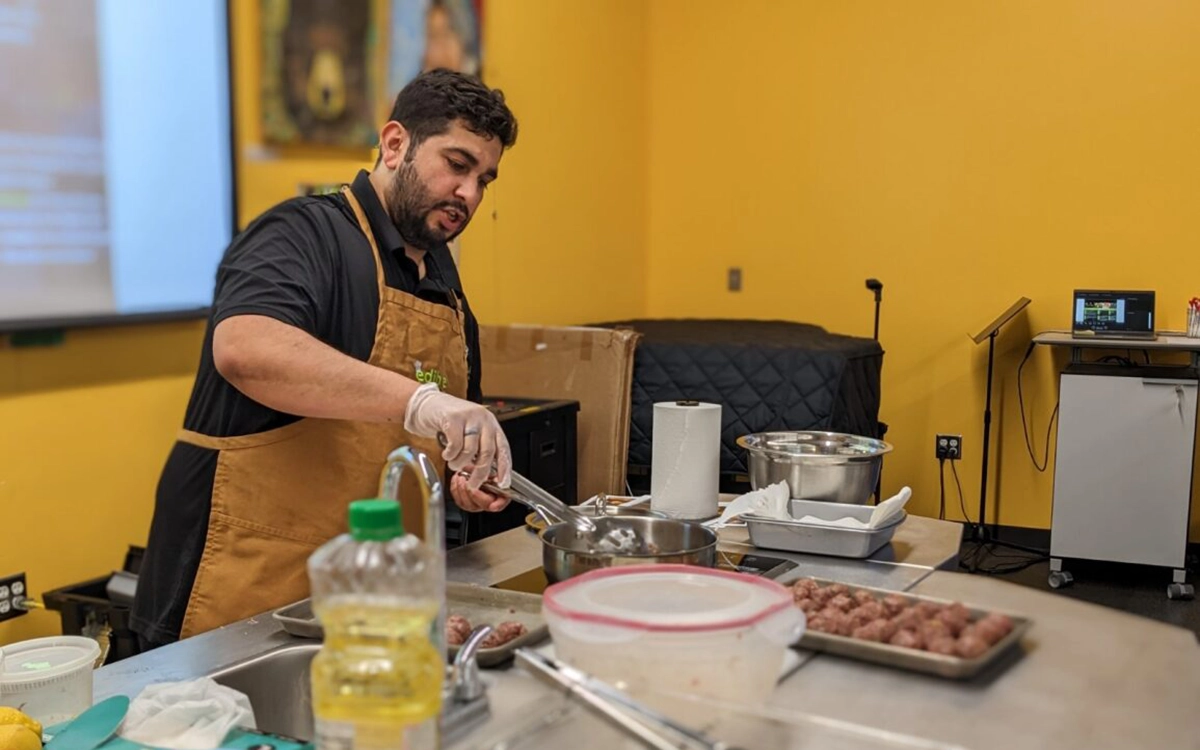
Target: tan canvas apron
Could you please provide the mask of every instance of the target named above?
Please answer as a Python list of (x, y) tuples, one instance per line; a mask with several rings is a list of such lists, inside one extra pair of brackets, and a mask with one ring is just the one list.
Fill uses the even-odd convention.
[[(316, 548), (346, 528), (347, 504), (352, 500), (377, 496), (380, 473), (388, 454), (400, 445), (411, 445), (426, 452), (442, 470), (437, 441), (410, 436), (401, 425), (307, 418), (284, 427), (253, 435), (219, 438), (183, 430), (178, 440), (218, 451), (207, 537), (183, 622), (181, 638), (193, 635), (302, 599), (308, 595), (306, 560)], [(418, 380), (437, 380), (444, 391), (465, 398), (468, 378), (462, 309), (429, 302), (385, 285), (381, 254), (362, 208), (348, 188), (342, 188), (375, 255), (380, 302), (374, 344), (368, 362)], [(405, 528), (420, 534), (424, 523), (414, 492), (403, 493), (415, 506), (404, 505)]]

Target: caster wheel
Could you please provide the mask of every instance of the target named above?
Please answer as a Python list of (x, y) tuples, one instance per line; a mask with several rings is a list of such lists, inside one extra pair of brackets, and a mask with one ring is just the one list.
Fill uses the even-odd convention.
[(1048, 577), (1048, 583), (1051, 588), (1056, 589), (1062, 588), (1071, 585), (1074, 579), (1071, 573), (1064, 571), (1056, 571), (1050, 573)]
[(1169, 599), (1174, 600), (1192, 600), (1194, 597), (1194, 587), (1190, 584), (1185, 584), (1173, 583), (1168, 586), (1167, 593)]

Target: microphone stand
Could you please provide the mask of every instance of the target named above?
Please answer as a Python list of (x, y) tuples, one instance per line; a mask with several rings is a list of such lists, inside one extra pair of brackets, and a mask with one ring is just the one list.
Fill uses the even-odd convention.
[[(972, 337), (975, 344), (988, 340), (988, 360), (986, 380), (986, 395), (983, 419), (983, 433), (980, 487), (980, 495), (977, 522), (971, 524), (970, 519), (966, 519), (970, 529), (968, 540), (982, 545), (995, 538), (995, 528), (989, 533), (986, 523), (987, 481), (990, 452), (990, 432), (992, 416), (991, 408), (994, 368), (994, 352), (996, 339), (1001, 327), (1014, 317), (1030, 303), (1029, 298), (1021, 297), (980, 333)], [(970, 572), (977, 572), (980, 555), (975, 555)]]
[[(880, 310), (883, 284), (877, 278), (868, 278), (865, 282), (866, 288), (874, 293), (874, 325), (873, 338), (877, 343), (879, 339), (879, 328)], [(875, 504), (878, 505), (881, 497), (882, 471), (880, 473), (874, 493), (875, 500)], [(882, 439), (882, 430), (877, 427), (877, 431), (881, 433), (877, 436)]]

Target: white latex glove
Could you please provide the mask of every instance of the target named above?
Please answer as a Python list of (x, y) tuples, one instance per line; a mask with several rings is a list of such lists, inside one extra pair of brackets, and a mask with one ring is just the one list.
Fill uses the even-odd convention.
[(495, 484), (507, 488), (511, 482), (511, 453), (507, 439), (494, 415), (485, 407), (441, 392), (434, 383), (425, 383), (415, 391), (407, 406), (404, 422), (405, 430), (419, 436), (433, 438), (440, 432), (445, 435), (447, 442), (442, 455), (451, 469), (457, 471), (466, 467), (472, 467), (466, 484), (471, 491), (477, 490), (490, 476), (495, 465)]

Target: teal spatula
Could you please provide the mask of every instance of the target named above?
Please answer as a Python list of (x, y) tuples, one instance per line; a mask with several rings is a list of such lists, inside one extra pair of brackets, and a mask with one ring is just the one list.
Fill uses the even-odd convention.
[(63, 730), (55, 734), (50, 742), (45, 745), (44, 750), (93, 750), (109, 740), (117, 730), (126, 714), (131, 700), (126, 696), (113, 696), (94, 705), (85, 711), (68, 724)]

